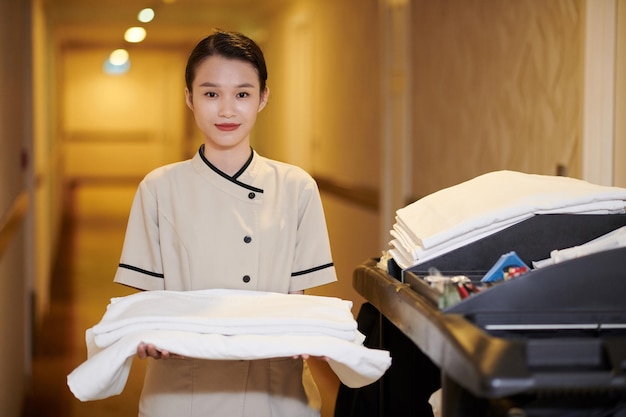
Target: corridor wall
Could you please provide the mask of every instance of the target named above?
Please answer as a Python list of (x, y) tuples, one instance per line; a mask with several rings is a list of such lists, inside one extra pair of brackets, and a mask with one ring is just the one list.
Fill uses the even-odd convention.
[[(614, 169), (615, 175), (614, 181), (616, 186), (626, 187), (626, 78), (622, 76), (618, 76), (615, 80), (616, 98), (615, 129)], [(626, 0), (618, 0), (617, 5), (618, 18), (617, 19), (617, 40), (616, 45), (617, 53), (615, 74), (626, 74)]]
[(29, 230), (26, 219), (29, 201), (27, 179), (28, 159), (31, 141), (28, 121), (30, 117), (30, 47), (29, 43), (30, 9), (28, 2), (17, 0), (0, 1), (0, 92), (0, 178), (0, 341), (0, 415), (8, 417), (19, 417), (26, 387), (30, 364), (29, 323), (29, 293), (30, 283), (27, 275)]
[(446, 0), (437, 2), (414, 0), (412, 4), (413, 113), (412, 126), (414, 139), (413, 160), (417, 161), (412, 172), (415, 195), (425, 195), (489, 171), (509, 169), (532, 173), (555, 175), (558, 171), (580, 178), (582, 174), (582, 123), (585, 49), (585, 0), (528, 0), (515, 2)]

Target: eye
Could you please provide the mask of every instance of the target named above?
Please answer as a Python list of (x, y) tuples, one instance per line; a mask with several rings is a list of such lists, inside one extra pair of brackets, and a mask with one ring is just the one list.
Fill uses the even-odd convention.
[(245, 98), (249, 96), (249, 93), (247, 92), (239, 92), (237, 95), (238, 98)]
[(217, 93), (213, 92), (209, 92), (205, 93), (205, 96), (212, 98), (213, 98), (217, 97)]

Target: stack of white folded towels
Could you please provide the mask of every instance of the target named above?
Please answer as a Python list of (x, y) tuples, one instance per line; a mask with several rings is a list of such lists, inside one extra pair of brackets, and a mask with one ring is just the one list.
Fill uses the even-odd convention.
[(470, 180), (431, 194), (397, 211), (396, 221), (391, 232), (392, 238), (389, 253), (402, 269), (409, 268), (495, 233), (538, 214), (609, 214), (624, 213), (626, 194), (626, 189), (622, 188), (596, 185), (575, 178), (531, 174), (509, 171), (497, 171), (482, 175)]
[(100, 399), (121, 393), (125, 385), (138, 344), (142, 342), (154, 344), (158, 348), (190, 358), (224, 360), (249, 360), (306, 355), (327, 357), (331, 368), (343, 383), (354, 388), (370, 384), (380, 378), (391, 364), (390, 352), (363, 347), (364, 336), (357, 330), (357, 324), (351, 313), (352, 302), (334, 297), (220, 289), (191, 291), (147, 291), (112, 300), (100, 322), (85, 332), (89, 358), (68, 375), (68, 385), (75, 396), (82, 401)]

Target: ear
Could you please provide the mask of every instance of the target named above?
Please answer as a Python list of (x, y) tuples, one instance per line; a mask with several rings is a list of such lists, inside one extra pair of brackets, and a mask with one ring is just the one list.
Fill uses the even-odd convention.
[(185, 87), (185, 98), (186, 104), (192, 111), (194, 110), (193, 103), (193, 99), (192, 94), (187, 87), (186, 89)]
[(261, 94), (260, 102), (258, 110), (259, 113), (265, 107), (268, 101), (270, 91), (268, 87), (266, 87), (262, 95)]

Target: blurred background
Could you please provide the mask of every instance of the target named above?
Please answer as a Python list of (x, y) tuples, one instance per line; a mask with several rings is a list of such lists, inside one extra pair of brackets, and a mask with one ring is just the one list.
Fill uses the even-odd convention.
[[(311, 292), (353, 300), (355, 315), (363, 301), (352, 288), (352, 269), (386, 249), (396, 210), (421, 197), (489, 171), (507, 169), (533, 173), (571, 176), (606, 185), (626, 186), (626, 0), (235, 0), (2, 0), (0, 8), (0, 358), (0, 416), (136, 416), (143, 362), (135, 364), (126, 390), (120, 397), (84, 404), (73, 398), (65, 384), (65, 376), (85, 359), (84, 330), (99, 320), (110, 298), (131, 292), (112, 283), (122, 244), (126, 218), (136, 186), (146, 173), (157, 166), (191, 157), (203, 141), (184, 102), (184, 66), (190, 49), (215, 27), (242, 32), (256, 40), (264, 50), (269, 68), (270, 103), (259, 117), (252, 144), (261, 155), (301, 166), (316, 178), (322, 194), (339, 281)], [(323, 363), (313, 367), (324, 398), (323, 417), (332, 416), (338, 381)], [(125, 40), (125, 33), (131, 28), (141, 36)], [(493, 190), (505, 194), (516, 190)]]

